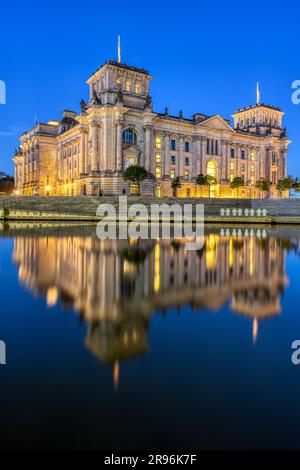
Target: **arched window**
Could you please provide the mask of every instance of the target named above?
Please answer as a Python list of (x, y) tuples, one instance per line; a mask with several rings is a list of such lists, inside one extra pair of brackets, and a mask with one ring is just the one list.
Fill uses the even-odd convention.
[(277, 155), (278, 154), (274, 153), (272, 155), (272, 164), (276, 164), (278, 160)]
[(140, 82), (136, 82), (135, 85), (135, 93), (138, 94), (141, 92), (141, 86)]
[(123, 144), (130, 145), (136, 145), (137, 143), (137, 136), (136, 134), (133, 130), (129, 129), (128, 129), (123, 132)]
[(125, 88), (127, 92), (130, 92), (131, 90), (131, 80), (127, 79), (129, 80), (126, 80), (126, 84)]
[(211, 160), (209, 160), (207, 164), (207, 175), (217, 178), (217, 165), (215, 161)]

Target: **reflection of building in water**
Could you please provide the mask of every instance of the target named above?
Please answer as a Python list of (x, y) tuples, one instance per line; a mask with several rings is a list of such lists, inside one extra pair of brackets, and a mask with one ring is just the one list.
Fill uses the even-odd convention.
[(253, 319), (253, 336), (257, 335), (258, 321), (280, 313), (280, 296), (286, 283), (285, 272), (285, 256), (280, 240), (275, 237), (266, 238), (221, 236), (217, 233), (209, 233), (205, 238), (205, 245), (199, 252), (185, 251), (185, 241), (159, 240), (155, 241), (111, 240), (102, 241), (88, 237), (63, 237), (15, 238), (14, 259), (19, 265), (19, 279), (33, 291), (46, 297), (48, 305), (52, 306), (60, 300), (63, 306), (69, 306), (80, 312), (81, 317), (88, 322), (87, 347), (102, 361), (115, 364), (114, 377), (117, 382), (119, 371), (119, 360), (143, 354), (147, 349), (147, 332), (150, 314), (155, 311), (190, 304), (195, 308), (207, 307), (217, 309), (230, 300), (232, 309)]

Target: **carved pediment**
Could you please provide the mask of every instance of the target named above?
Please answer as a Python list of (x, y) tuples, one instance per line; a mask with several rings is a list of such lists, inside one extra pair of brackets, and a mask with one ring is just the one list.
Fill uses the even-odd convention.
[(215, 115), (203, 121), (198, 124), (199, 127), (205, 127), (211, 129), (223, 131), (234, 131), (232, 127), (219, 115)]

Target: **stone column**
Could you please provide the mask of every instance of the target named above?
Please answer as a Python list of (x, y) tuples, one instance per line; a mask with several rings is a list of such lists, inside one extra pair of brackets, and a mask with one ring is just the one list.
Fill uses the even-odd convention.
[(198, 173), (197, 172), (197, 163), (198, 159), (197, 146), (198, 143), (197, 140), (193, 140), (191, 144), (191, 149), (192, 155), (191, 160), (191, 172), (190, 179), (196, 177)]
[(92, 144), (91, 166), (91, 172), (93, 172), (97, 171), (97, 164), (98, 136), (98, 123), (94, 122), (91, 123)]
[(170, 175), (170, 170), (169, 172), (170, 164), (170, 141), (169, 143), (170, 138), (169, 135), (165, 135), (164, 142), (164, 175), (162, 176), (169, 177)]
[(206, 169), (204, 165), (206, 153), (207, 140), (206, 138), (202, 138), (202, 142), (201, 159), (201, 169), (200, 173), (203, 173), (201, 174), (206, 175)]
[(84, 173), (87, 174), (88, 174), (89, 170), (89, 141), (88, 128), (87, 130), (85, 140), (85, 152)]
[(221, 174), (221, 179), (226, 179), (227, 158), (227, 146), (226, 142), (221, 141), (221, 169), (222, 167)]
[(282, 168), (281, 172), (282, 170), (281, 178), (286, 177), (287, 173), (287, 151), (285, 148), (282, 152), (282, 158), (281, 156), (282, 162), (281, 161)]
[(122, 148), (122, 134), (123, 124), (121, 120), (116, 121), (116, 170), (122, 172), (123, 168)]
[(178, 160), (178, 176), (183, 177), (184, 175), (184, 163), (183, 146), (183, 137), (180, 137), (179, 139), (179, 143)]
[(79, 175), (85, 173), (86, 164), (85, 159), (86, 161), (86, 137), (87, 139), (86, 132), (87, 134), (86, 129), (82, 128), (80, 130), (81, 135), (80, 142), (80, 158)]
[(145, 169), (148, 171), (150, 171), (150, 167), (151, 151), (151, 127), (150, 125), (146, 125), (144, 128), (145, 132)]

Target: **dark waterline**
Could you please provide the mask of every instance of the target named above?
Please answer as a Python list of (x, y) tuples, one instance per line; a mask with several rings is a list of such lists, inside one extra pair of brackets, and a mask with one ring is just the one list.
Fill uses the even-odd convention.
[(300, 313), (298, 307), (298, 295), (300, 287), (300, 230), (293, 227), (247, 227), (235, 228), (206, 227), (205, 248), (196, 253), (184, 251), (185, 241), (98, 241), (93, 226), (45, 227), (18, 224), (2, 227), (0, 242), (1, 308), (0, 337), (7, 345), (7, 365), (0, 367), (0, 446), (14, 448), (101, 448), (105, 449), (148, 448), (251, 449), (300, 449), (297, 428), (300, 418), (298, 400), (300, 389), (300, 368), (291, 363), (291, 343), (300, 337)]

